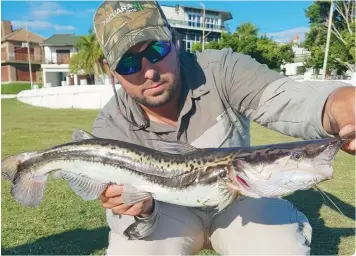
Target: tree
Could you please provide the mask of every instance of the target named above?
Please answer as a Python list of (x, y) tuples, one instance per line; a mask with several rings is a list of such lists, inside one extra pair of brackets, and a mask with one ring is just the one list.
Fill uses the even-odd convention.
[(256, 50), (252, 53), (252, 57), (253, 57), (259, 62), (267, 65), (271, 69), (278, 71), (280, 71), (280, 66), (284, 60), (286, 62), (293, 62), (294, 55), (291, 44), (283, 44), (281, 45), (264, 35), (257, 39)]
[(257, 47), (258, 29), (255, 25), (250, 22), (246, 23), (244, 23), (237, 27), (236, 31), (233, 35), (237, 37), (237, 40), (234, 41), (237, 42), (237, 47), (236, 51), (245, 54), (252, 55), (256, 48)]
[(88, 35), (80, 37), (78, 42), (76, 46), (79, 48), (78, 54), (74, 55), (74, 59), (70, 65), (70, 69), (77, 72), (80, 70), (84, 70), (85, 73), (91, 75), (95, 75), (96, 78), (99, 78), (104, 72), (102, 61), (104, 56), (99, 44), (94, 33), (91, 30)]
[[(335, 1), (335, 9), (333, 12), (333, 17), (331, 30), (332, 34), (330, 38), (330, 50), (328, 60), (328, 69), (336, 69), (338, 73), (343, 73), (347, 68), (356, 73), (355, 66), (355, 41), (356, 37), (355, 32), (355, 26), (356, 4), (354, 0)], [(310, 21), (310, 31), (306, 34), (306, 38), (303, 45), (311, 52), (311, 57), (306, 61), (306, 65), (313, 65), (313, 68), (320, 68), (323, 64), (323, 58), (321, 58), (321, 54), (325, 51), (326, 38), (328, 25), (330, 6), (330, 1), (318, 1), (310, 5), (307, 10), (305, 10), (306, 17), (308, 17)]]
[(91, 68), (88, 63), (87, 63), (83, 60), (85, 59), (82, 55), (82, 50), (81, 52), (73, 54), (70, 60), (70, 64), (69, 65), (70, 71), (72, 74), (76, 74), (80, 73), (85, 74), (90, 74), (90, 70)]
[[(293, 62), (294, 54), (292, 50), (291, 44), (280, 45), (271, 39), (264, 35), (259, 37), (258, 34), (259, 29), (252, 23), (248, 22), (249, 23), (244, 23), (237, 27), (235, 32), (231, 34), (226, 33), (222, 33), (219, 43), (214, 41), (209, 42), (205, 45), (205, 49), (214, 49), (231, 48), (234, 52), (238, 52), (244, 54), (249, 55), (254, 58), (259, 62), (266, 65), (270, 68), (279, 71), (282, 61)], [(202, 51), (201, 43), (195, 43), (192, 47), (192, 51)]]

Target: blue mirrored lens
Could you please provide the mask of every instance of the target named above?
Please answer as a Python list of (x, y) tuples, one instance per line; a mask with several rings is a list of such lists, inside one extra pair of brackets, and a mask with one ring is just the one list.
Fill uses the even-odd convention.
[(142, 57), (144, 57), (148, 59), (151, 63), (155, 63), (161, 60), (170, 52), (171, 48), (170, 42), (158, 41), (154, 42), (143, 51), (134, 55), (130, 56), (125, 56), (121, 59), (116, 68), (116, 72), (119, 74), (123, 75), (127, 75), (135, 73), (141, 70), (141, 65)]

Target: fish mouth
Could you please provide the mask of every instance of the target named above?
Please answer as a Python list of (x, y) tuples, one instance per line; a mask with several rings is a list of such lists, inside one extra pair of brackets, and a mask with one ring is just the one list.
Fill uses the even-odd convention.
[(249, 186), (245, 180), (241, 177), (238, 175), (236, 175), (237, 181), (245, 187), (248, 187), (249, 189)]
[(337, 136), (329, 142), (327, 149), (327, 150), (329, 154), (329, 159), (330, 161), (334, 160), (338, 152), (344, 144), (348, 143), (352, 140), (355, 139), (355, 132), (351, 132), (351, 133), (345, 135), (341, 137), (339, 136)]

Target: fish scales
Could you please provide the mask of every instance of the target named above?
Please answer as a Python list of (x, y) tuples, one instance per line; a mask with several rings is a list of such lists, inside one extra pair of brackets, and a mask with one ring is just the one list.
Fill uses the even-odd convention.
[[(46, 163), (53, 161), (82, 161), (90, 163), (98, 162), (104, 165), (110, 165), (126, 171), (132, 172), (143, 177), (148, 181), (159, 185), (178, 189), (182, 189), (195, 184), (208, 184), (216, 182), (217, 176), (223, 176), (227, 174), (227, 167), (230, 161), (231, 157), (227, 157), (223, 159), (219, 159), (212, 155), (206, 155), (201, 161), (193, 161), (196, 157), (195, 155), (185, 156), (186, 162), (184, 162), (181, 155), (168, 155), (158, 151), (148, 150), (144, 152), (137, 150), (137, 148), (129, 148), (126, 143), (109, 140), (98, 140), (96, 139), (66, 144), (61, 147), (56, 147), (48, 151), (41, 153), (36, 157), (23, 162), (18, 168), (22, 170), (33, 168), (38, 168)], [(157, 160), (161, 157), (162, 160)]]

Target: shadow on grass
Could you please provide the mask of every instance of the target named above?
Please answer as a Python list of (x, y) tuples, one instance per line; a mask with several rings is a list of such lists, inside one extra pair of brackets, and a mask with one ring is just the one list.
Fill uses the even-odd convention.
[(77, 229), (65, 232), (44, 238), (39, 239), (34, 242), (11, 248), (1, 248), (1, 255), (88, 255), (107, 247), (108, 243), (108, 234), (109, 230), (106, 226), (101, 228), (91, 230)]
[[(321, 206), (326, 205), (331, 209), (338, 212), (340, 216), (338, 224), (348, 221), (348, 226), (355, 225), (350, 223), (350, 218), (354, 223), (355, 219), (355, 207), (340, 200), (340, 199), (329, 193), (325, 192), (330, 199), (336, 204), (345, 216), (342, 215), (328, 199), (323, 199), (319, 191), (313, 190), (306, 191), (298, 191), (284, 198), (290, 201), (302, 212), (306, 215), (313, 229), (311, 248), (311, 255), (339, 255), (339, 246), (341, 238), (355, 236), (355, 228), (333, 228), (326, 226), (324, 221), (320, 214)], [(352, 248), (355, 249), (355, 243), (353, 243)]]
[[(1, 248), (2, 255), (26, 255), (30, 254), (35, 255), (52, 255), (56, 254), (67, 255), (87, 255), (107, 247), (108, 241), (108, 234), (109, 230), (106, 226), (98, 229), (90, 230), (77, 229), (37, 240), (35, 242), (11, 248)], [(306, 191), (298, 191), (284, 199), (289, 200), (301, 211), (307, 216), (313, 228), (313, 234), (311, 248), (311, 255), (338, 255), (340, 241), (342, 237), (349, 237), (355, 235), (355, 228), (331, 228), (326, 226), (323, 219), (320, 216), (320, 209), (325, 203), (319, 192), (312, 190)], [(340, 200), (331, 194), (326, 193), (340, 209), (346, 217), (340, 215), (340, 224), (344, 221), (355, 220), (355, 207)], [(198, 255), (216, 255), (214, 251), (208, 250), (203, 250)], [(328, 201), (325, 201), (327, 206), (336, 211), (335, 207)], [(353, 244), (353, 248), (356, 246)]]

